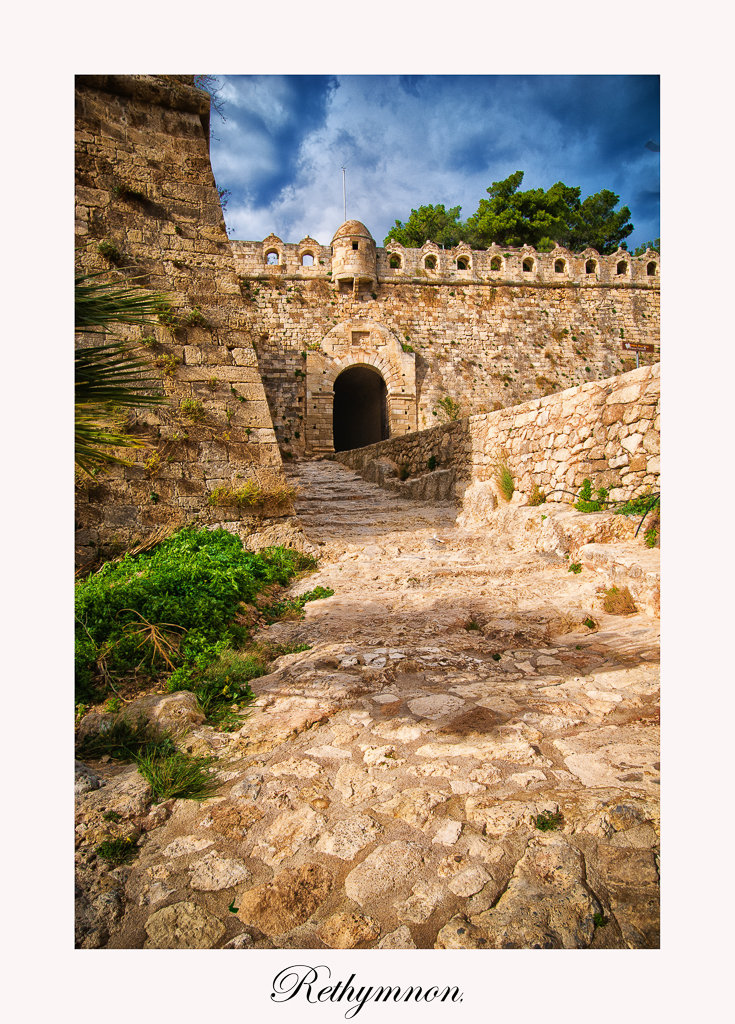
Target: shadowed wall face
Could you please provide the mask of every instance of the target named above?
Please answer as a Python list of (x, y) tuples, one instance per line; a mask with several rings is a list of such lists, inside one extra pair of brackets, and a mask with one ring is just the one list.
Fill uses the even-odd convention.
[(389, 437), (386, 394), (386, 385), (379, 373), (366, 367), (358, 366), (347, 369), (337, 379), (334, 384), (333, 433), (335, 451), (344, 451), (362, 447)]

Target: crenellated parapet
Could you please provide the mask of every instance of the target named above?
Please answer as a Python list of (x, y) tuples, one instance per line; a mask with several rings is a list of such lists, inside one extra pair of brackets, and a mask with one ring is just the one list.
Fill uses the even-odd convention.
[(337, 231), (331, 246), (323, 246), (308, 236), (295, 244), (285, 243), (273, 233), (262, 241), (231, 241), (237, 272), (242, 276), (256, 279), (277, 276), (306, 280), (321, 278), (339, 283), (355, 279), (367, 291), (381, 283), (479, 284), (523, 286), (626, 287), (658, 289), (660, 284), (660, 254), (650, 249), (638, 257), (620, 248), (612, 255), (602, 255), (592, 247), (576, 254), (559, 245), (549, 252), (539, 252), (533, 246), (511, 247), (492, 244), (487, 250), (474, 250), (465, 242), (446, 249), (429, 240), (420, 248), (408, 248), (394, 240), (384, 247), (376, 247), (367, 229), (357, 234), (342, 230), (360, 222), (349, 222)]
[(379, 281), (420, 281), (424, 283), (489, 283), (497, 285), (590, 286), (610, 285), (617, 286), (660, 287), (660, 255), (651, 249), (637, 257), (622, 249), (606, 257), (590, 247), (577, 255), (558, 245), (550, 252), (538, 252), (533, 246), (503, 247), (493, 244), (486, 250), (473, 250), (464, 242), (448, 250), (429, 242), (420, 248), (407, 248), (396, 241), (377, 251)]
[(261, 242), (251, 241), (230, 241), (237, 272), (242, 276), (256, 278), (277, 275), (298, 276), (308, 280), (317, 277), (325, 277), (331, 272), (332, 252), (331, 246), (323, 246), (309, 236), (294, 244), (283, 242), (276, 234), (271, 234)]

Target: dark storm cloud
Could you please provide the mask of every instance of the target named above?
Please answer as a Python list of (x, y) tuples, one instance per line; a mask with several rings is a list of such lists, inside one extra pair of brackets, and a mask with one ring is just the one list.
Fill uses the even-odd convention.
[[(257, 205), (267, 205), (278, 197), (284, 187), (293, 183), (303, 141), (324, 125), (329, 100), (338, 83), (334, 76), (286, 76), (278, 78), (267, 76), (222, 76), (220, 80), (226, 104), (227, 123), (218, 130), (224, 141), (237, 137), (249, 147), (265, 147), (276, 156), (272, 165), (265, 164), (259, 172), (249, 174), (246, 185), (248, 193)], [(273, 89), (273, 103), (263, 102), (263, 92)]]
[(221, 141), (211, 147), (217, 183), (233, 192), (227, 219), (232, 233), (241, 238), (263, 238), (271, 229), (290, 241), (310, 233), (326, 243), (343, 218), (341, 166), (347, 165), (348, 216), (363, 219), (380, 242), (396, 219), (406, 220), (411, 209), (430, 202), (462, 207), (463, 218), (473, 213), (489, 185), (520, 169), (526, 172), (522, 188), (547, 187), (560, 180), (582, 188), (582, 197), (608, 187), (630, 208), (636, 229), (630, 244), (658, 236), (659, 155), (646, 143), (659, 139), (659, 84), (657, 76), (404, 76), (234, 76), (222, 79), (229, 122), (217, 129)]

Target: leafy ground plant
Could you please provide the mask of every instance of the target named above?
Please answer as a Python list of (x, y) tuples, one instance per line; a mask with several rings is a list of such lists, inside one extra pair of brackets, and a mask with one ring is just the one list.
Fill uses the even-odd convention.
[(561, 827), (563, 820), (562, 815), (560, 811), (555, 812), (545, 811), (535, 817), (535, 828), (543, 832), (556, 830)]
[(270, 623), (282, 618), (303, 618), (303, 610), (306, 603), (310, 601), (323, 599), (333, 596), (334, 592), (331, 588), (317, 587), (301, 595), (272, 604), (262, 609), (266, 621)]
[(179, 668), (169, 677), (168, 688), (171, 692), (183, 689), (192, 691), (208, 721), (222, 731), (231, 731), (242, 724), (242, 715), (255, 699), (255, 695), (249, 684), (252, 680), (268, 673), (272, 661), (285, 654), (309, 649), (307, 644), (289, 645), (258, 645), (241, 653), (228, 648), (221, 651), (213, 661), (203, 657), (199, 666)]
[[(277, 547), (255, 553), (244, 550), (241, 540), (225, 530), (185, 529), (166, 539), (151, 551), (124, 557), (75, 584), (77, 701), (89, 699), (102, 683), (141, 676), (155, 682), (179, 667), (202, 668), (229, 647), (237, 649), (250, 640), (248, 629), (237, 621), (244, 605), (253, 605), (263, 589), (286, 585), (316, 564), (314, 559), (292, 549)], [(329, 595), (319, 587), (311, 596), (303, 595), (294, 603)], [(282, 602), (271, 609), (271, 622), (288, 603)]]
[(106, 861), (109, 867), (114, 867), (129, 862), (138, 853), (137, 842), (137, 838), (131, 836), (126, 837), (114, 838), (106, 839), (97, 847), (95, 851), (100, 858)]

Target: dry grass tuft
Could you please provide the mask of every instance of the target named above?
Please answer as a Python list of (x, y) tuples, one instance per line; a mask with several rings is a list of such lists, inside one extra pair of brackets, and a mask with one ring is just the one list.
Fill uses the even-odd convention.
[(546, 502), (546, 495), (544, 491), (539, 488), (538, 484), (535, 483), (529, 496), (527, 504), (530, 506), (538, 506)]
[(604, 611), (610, 614), (621, 615), (633, 614), (638, 611), (628, 587), (620, 589), (614, 586), (605, 591), (603, 602), (603, 607)]

